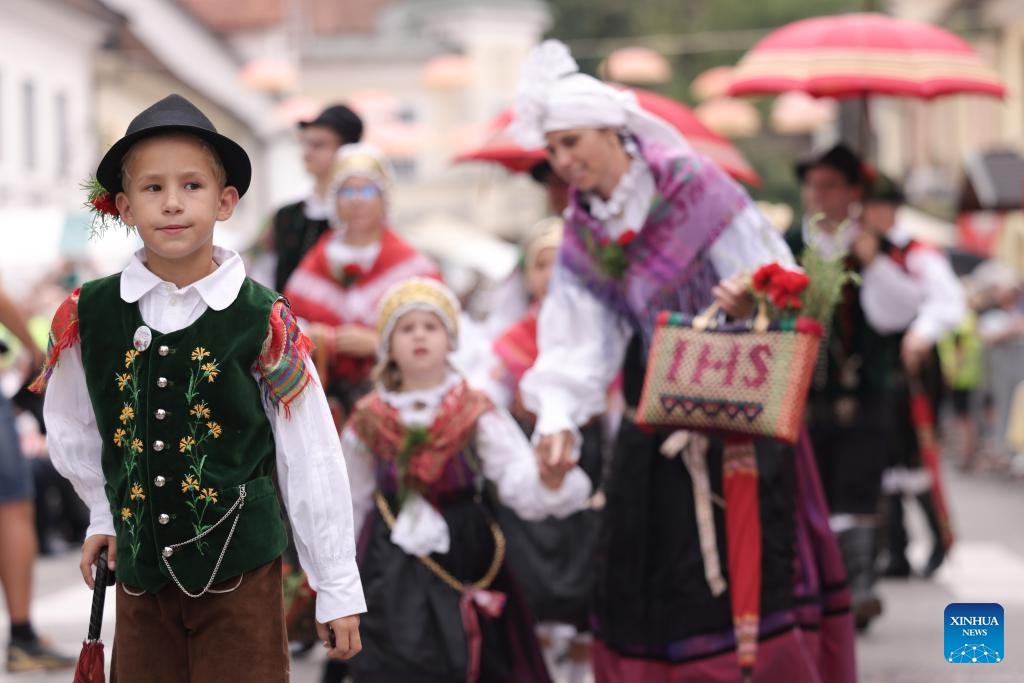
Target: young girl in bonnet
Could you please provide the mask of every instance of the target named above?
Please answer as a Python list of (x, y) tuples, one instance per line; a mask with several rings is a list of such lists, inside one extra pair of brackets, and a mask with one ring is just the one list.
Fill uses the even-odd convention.
[[(596, 563), (594, 667), (597, 681), (778, 681), (854, 681), (848, 596), (842, 588), (844, 578), (834, 538), (826, 526), (811, 522), (827, 518), (810, 450), (757, 441), (753, 457), (759, 472), (759, 511), (762, 527), (762, 561), (743, 563), (740, 576), (729, 576), (723, 511), (712, 502), (723, 495), (721, 475), (728, 452), (720, 438), (681, 454), (665, 432), (640, 430), (634, 420), (657, 316), (662, 309), (696, 315), (714, 301), (735, 318), (749, 315), (753, 306), (740, 282), (760, 265), (773, 261), (791, 267), (793, 256), (741, 187), (689, 146), (669, 124), (639, 108), (634, 97), (580, 73), (565, 45), (549, 40), (532, 52), (524, 70), (515, 110), (519, 143), (527, 147), (546, 146), (553, 169), (571, 185), (562, 247), (538, 321), (539, 357), (519, 384), (523, 405), (538, 417), (535, 432), (541, 464), (572, 462), (581, 427), (605, 409), (606, 388), (621, 370), (627, 407), (610, 465), (605, 515)], [(733, 615), (730, 587), (759, 584), (756, 613)]]
[(490, 492), (524, 518), (537, 519), (549, 514), (565, 516), (585, 506), (592, 488), (586, 475), (576, 467), (551, 468), (542, 479), (530, 445), (510, 415), (468, 385), (447, 363), (458, 334), (458, 302), (449, 290), (436, 281), (416, 277), (392, 289), (382, 302), (378, 326), (380, 343), (376, 390), (359, 401), (341, 438), (352, 484), (357, 528), (361, 527), (359, 561), (370, 611), (362, 625), (364, 653), (350, 665), (355, 680), (450, 681), (498, 680), (531, 682), (549, 680), (532, 629), (532, 620), (504, 566), (505, 540), (491, 513)]

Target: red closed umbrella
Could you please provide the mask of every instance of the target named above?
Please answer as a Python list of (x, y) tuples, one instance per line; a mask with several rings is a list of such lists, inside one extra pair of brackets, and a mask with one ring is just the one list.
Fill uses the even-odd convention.
[(87, 638), (83, 645), (74, 674), (73, 683), (105, 683), (105, 665), (103, 644), (100, 640), (106, 589), (112, 582), (112, 577), (107, 566), (107, 549), (103, 548), (100, 552), (97, 565)]
[[(673, 99), (643, 89), (631, 88), (640, 106), (647, 111), (663, 119), (678, 130), (687, 140), (695, 150), (705, 155), (735, 179), (753, 186), (760, 186), (761, 180), (757, 173), (733, 144), (704, 125), (687, 106)], [(495, 162), (514, 172), (525, 172), (547, 157), (544, 149), (525, 149), (516, 144), (508, 129), (514, 117), (513, 110), (507, 109), (500, 114), (488, 125), (489, 137), (482, 146), (463, 152), (455, 157), (455, 162), (484, 161)]]
[(945, 95), (970, 93), (1002, 98), (1006, 90), (997, 75), (964, 40), (941, 28), (928, 24), (875, 13), (855, 13), (805, 19), (788, 24), (768, 34), (744, 55), (736, 66), (728, 92), (732, 96), (774, 94), (796, 90), (818, 97), (847, 98), (873, 94), (930, 99)]

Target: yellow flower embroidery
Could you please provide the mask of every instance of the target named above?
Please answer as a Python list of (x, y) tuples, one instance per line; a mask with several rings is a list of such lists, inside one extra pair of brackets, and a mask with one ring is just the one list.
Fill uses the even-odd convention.
[(138, 351), (134, 349), (131, 349), (126, 352), (125, 357), (125, 367), (130, 368), (134, 361), (139, 355)]
[(184, 453), (191, 450), (192, 446), (195, 445), (195, 441), (193, 437), (188, 436), (182, 438), (179, 443), (179, 452)]
[(214, 382), (215, 378), (219, 375), (219, 368), (216, 362), (209, 362), (201, 365), (201, 369), (210, 383)]
[(208, 499), (211, 503), (217, 503), (219, 494), (212, 488), (205, 488), (201, 489), (200, 494), (198, 498), (200, 500), (204, 500)]
[(120, 391), (124, 391), (125, 387), (131, 380), (131, 375), (127, 373), (123, 374), (116, 375), (116, 380)]
[(145, 495), (142, 488), (140, 484), (136, 483), (131, 486), (130, 499), (133, 500), (145, 500)]
[(199, 481), (192, 475), (188, 475), (181, 483), (182, 493), (186, 493), (190, 490), (200, 490)]
[(138, 438), (134, 438), (131, 443), (131, 448), (137, 453), (143, 453), (143, 442)]
[(134, 418), (135, 414), (132, 406), (126, 404), (123, 408), (119, 418), (122, 424), (127, 424), (128, 421)]
[(198, 347), (194, 349), (191, 355), (191, 360), (201, 360), (206, 357), (210, 356), (210, 352), (206, 350), (202, 347)]
[(190, 414), (193, 416), (203, 418), (210, 418), (210, 411), (205, 402), (200, 402), (192, 407)]
[(209, 434), (215, 439), (220, 437), (222, 430), (221, 426), (216, 422), (213, 421), (205, 423), (209, 430)]
[(121, 516), (123, 521), (129, 520), (133, 515), (131, 510), (127, 507), (123, 507), (121, 510)]
[(115, 445), (119, 446), (119, 447), (123, 445), (124, 438), (127, 434), (125, 430), (119, 427), (115, 432), (113, 438)]

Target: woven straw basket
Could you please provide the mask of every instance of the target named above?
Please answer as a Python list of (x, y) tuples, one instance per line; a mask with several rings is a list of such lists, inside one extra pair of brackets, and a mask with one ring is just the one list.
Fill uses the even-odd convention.
[(717, 309), (713, 307), (695, 318), (667, 311), (659, 315), (649, 357), (641, 399), (636, 416), (638, 424), (649, 427), (698, 430), (725, 434), (768, 437), (791, 443), (797, 440), (822, 334), (821, 324), (809, 317), (770, 322), (762, 308), (754, 322), (714, 325)]

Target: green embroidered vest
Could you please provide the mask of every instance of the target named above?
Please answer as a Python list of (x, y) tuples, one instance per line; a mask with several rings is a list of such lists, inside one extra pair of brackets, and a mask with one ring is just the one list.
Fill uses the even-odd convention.
[[(827, 354), (827, 367), (824, 377), (816, 376), (811, 388), (811, 396), (827, 399), (849, 396), (867, 399), (892, 390), (900, 367), (900, 342), (903, 334), (882, 334), (874, 330), (867, 320), (860, 302), (859, 287), (849, 283), (844, 289), (840, 302), (834, 310), (828, 335), (823, 339), (821, 353)], [(800, 260), (806, 247), (800, 224), (786, 232), (785, 239), (795, 257)]]
[[(145, 326), (137, 304), (121, 300), (119, 274), (83, 285), (79, 302), (81, 349), (90, 398), (102, 439), (102, 466), (118, 541), (118, 578), (127, 585), (155, 593), (173, 579), (167, 564), (182, 587), (193, 594), (202, 591), (211, 579), (230, 533), (234, 530), (213, 583), (219, 583), (279, 557), (287, 539), (272, 477), (275, 461), (274, 438), (252, 373), (268, 331), (269, 317), (277, 294), (246, 279), (236, 300), (223, 311), (209, 309), (193, 324), (169, 335), (151, 329), (152, 341), (140, 351), (134, 343)], [(238, 498), (244, 484), (244, 502), (231, 511)], [(200, 540), (174, 548), (204, 533)]]

